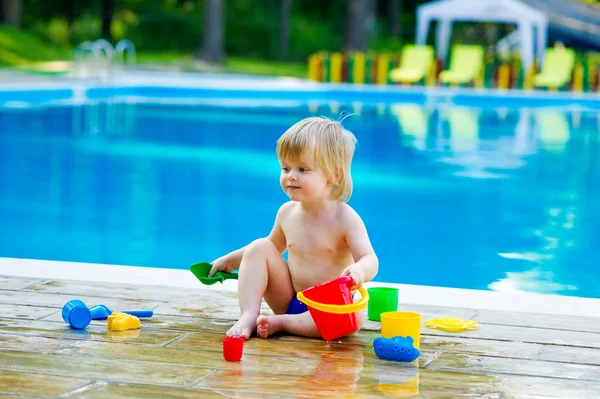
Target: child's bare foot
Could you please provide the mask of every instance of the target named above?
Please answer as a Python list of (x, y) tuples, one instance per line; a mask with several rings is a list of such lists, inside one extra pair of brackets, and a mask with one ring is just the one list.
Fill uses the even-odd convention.
[(256, 315), (245, 315), (243, 314), (237, 322), (227, 331), (226, 336), (231, 337), (239, 337), (245, 340), (249, 339), (252, 333), (257, 326), (256, 321)]
[(262, 338), (267, 338), (271, 335), (283, 330), (283, 321), (281, 316), (265, 316), (261, 315), (256, 319), (257, 331), (258, 336)]

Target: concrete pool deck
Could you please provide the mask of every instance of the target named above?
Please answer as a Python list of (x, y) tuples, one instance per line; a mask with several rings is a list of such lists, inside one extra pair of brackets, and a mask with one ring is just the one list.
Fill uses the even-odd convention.
[[(416, 297), (407, 303), (401, 294), (400, 309), (422, 313), (423, 321), (436, 317), (459, 317), (480, 322), (479, 330), (452, 334), (422, 327), (421, 350), (418, 366), (379, 360), (373, 352), (372, 342), (380, 333), (380, 323), (368, 322), (364, 329), (352, 336), (329, 343), (283, 335), (265, 340), (254, 337), (246, 343), (241, 363), (227, 363), (222, 358), (220, 340), (239, 315), (234, 282), (203, 287), (188, 271), (4, 259), (0, 261), (0, 394), (9, 396), (111, 398), (138, 397), (175, 398), (202, 397), (380, 397), (449, 397), (526, 398), (543, 397), (596, 398), (600, 389), (600, 317), (574, 316), (586, 308), (589, 315), (600, 316), (596, 299), (558, 297), (557, 303), (571, 300), (573, 304), (551, 314), (540, 312), (542, 304), (526, 303), (527, 295), (521, 296), (522, 310), (539, 308), (531, 313), (501, 310), (503, 303), (485, 304), (483, 291), (454, 290), (473, 299), (462, 307), (449, 305), (458, 301), (447, 296), (432, 298), (425, 304), (419, 304)], [(154, 309), (154, 318), (143, 320), (141, 330), (113, 332), (107, 330), (105, 322), (95, 321), (83, 331), (72, 330), (61, 319), (61, 308), (69, 299), (82, 299), (89, 306), (102, 303), (114, 310), (129, 308)], [(413, 287), (412, 295), (418, 295), (419, 287)], [(552, 302), (553, 296), (541, 295)]]

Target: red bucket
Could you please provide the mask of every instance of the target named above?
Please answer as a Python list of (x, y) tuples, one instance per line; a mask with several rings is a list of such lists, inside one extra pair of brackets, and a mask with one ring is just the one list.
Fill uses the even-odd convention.
[[(338, 314), (317, 310), (307, 304), (310, 313), (323, 339), (327, 341), (348, 335), (358, 330), (358, 327), (355, 313)], [(352, 293), (350, 289), (352, 280), (349, 276), (345, 276), (301, 291), (306, 298), (312, 301), (328, 305), (347, 305), (353, 303)], [(302, 302), (302, 297), (298, 299)]]

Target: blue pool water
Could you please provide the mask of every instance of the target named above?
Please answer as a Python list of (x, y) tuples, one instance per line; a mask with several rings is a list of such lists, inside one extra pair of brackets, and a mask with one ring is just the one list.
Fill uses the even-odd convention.
[(286, 198), (278, 184), (279, 167), (274, 153), (275, 141), (291, 124), (312, 114), (336, 117), (345, 112), (357, 113), (344, 121), (345, 126), (356, 134), (359, 142), (353, 168), (355, 190), (350, 204), (362, 215), (381, 263), (377, 281), (477, 289), (516, 290), (593, 297), (600, 297), (597, 281), (600, 258), (600, 152), (597, 113), (556, 109), (505, 109), (405, 104), (354, 107), (345, 104), (249, 107), (140, 103), (134, 106), (113, 105), (113, 127), (102, 126), (105, 108), (60, 106), (29, 108), (0, 108), (0, 256), (187, 269), (191, 263), (215, 258), (269, 232), (277, 208)]

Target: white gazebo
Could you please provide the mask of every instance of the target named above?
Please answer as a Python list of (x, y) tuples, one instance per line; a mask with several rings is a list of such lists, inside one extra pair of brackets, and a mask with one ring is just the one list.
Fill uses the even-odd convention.
[(542, 61), (547, 41), (548, 18), (544, 13), (518, 0), (437, 0), (417, 7), (417, 37), (416, 44), (425, 45), (431, 20), (438, 20), (436, 36), (436, 53), (439, 58), (445, 59), (448, 51), (453, 21), (492, 22), (510, 23), (517, 25), (520, 36), (520, 48), (521, 56), (524, 66), (528, 68), (533, 64), (536, 53), (539, 65)]

